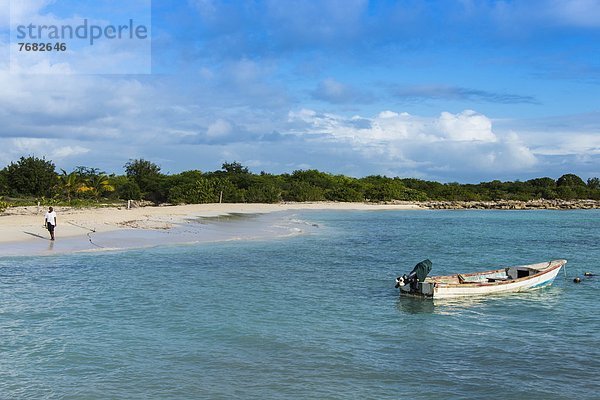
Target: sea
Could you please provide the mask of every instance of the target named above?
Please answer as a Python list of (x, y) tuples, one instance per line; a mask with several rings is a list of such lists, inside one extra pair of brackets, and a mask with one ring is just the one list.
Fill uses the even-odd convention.
[[(222, 221), (196, 221), (202, 229), (215, 233), (215, 240), (179, 243), (175, 240), (146, 247), (22, 256), (0, 256), (0, 399), (537, 399), (600, 399), (600, 211), (408, 210), (404, 211), (301, 211), (233, 217)], [(442, 302), (400, 297), (393, 280), (427, 257), (433, 262), (432, 274), (464, 273), (563, 258), (569, 261), (552, 286), (525, 293)]]

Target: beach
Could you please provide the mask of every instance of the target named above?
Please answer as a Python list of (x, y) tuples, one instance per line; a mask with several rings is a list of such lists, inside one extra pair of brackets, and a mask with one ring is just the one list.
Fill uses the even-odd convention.
[(124, 206), (103, 206), (82, 208), (54, 206), (57, 213), (56, 241), (50, 241), (50, 236), (44, 225), (44, 215), (48, 208), (42, 206), (10, 207), (0, 215), (0, 255), (8, 256), (64, 254), (83, 251), (120, 250), (147, 247), (166, 244), (176, 244), (255, 239), (266, 239), (305, 233), (310, 230), (308, 224), (296, 222), (292, 216), (295, 212), (308, 211), (361, 211), (449, 209), (454, 210), (476, 209), (499, 210), (533, 210), (537, 209), (558, 210), (599, 208), (599, 201), (544, 201), (527, 202), (509, 201), (483, 202), (403, 202), (387, 204), (375, 203), (325, 202), (285, 202), (273, 204), (253, 203), (223, 203), (180, 205), (143, 206), (128, 209)]
[[(101, 237), (110, 238), (111, 248), (123, 248), (121, 244), (126, 240), (130, 243), (125, 248), (142, 247), (161, 243), (168, 233), (168, 243), (219, 240), (204, 230), (204, 234), (199, 230), (194, 233), (180, 234), (175, 228), (199, 219), (230, 215), (250, 215), (301, 210), (398, 210), (423, 209), (418, 204), (381, 204), (324, 202), (308, 203), (244, 204), (231, 203), (141, 207), (128, 209), (124, 207), (73, 208), (67, 207), (54, 207), (57, 213), (56, 242), (60, 243), (60, 252), (80, 251), (108, 247), (94, 244), (94, 238)], [(10, 207), (0, 217), (0, 252), (7, 255), (51, 253), (58, 250), (52, 242), (48, 248), (49, 236), (44, 224), (45, 207), (28, 206), (30, 207)]]
[[(125, 206), (105, 206), (81, 208), (55, 206), (58, 215), (57, 237), (61, 239), (69, 238), (72, 242), (80, 239), (88, 242), (91, 234), (103, 234), (120, 231), (122, 235), (129, 233), (169, 231), (173, 228), (197, 219), (231, 215), (265, 214), (288, 211), (313, 210), (346, 210), (365, 211), (436, 209), (451, 209), (455, 210), (470, 209), (523, 210), (545, 209), (555, 210), (600, 208), (600, 202), (592, 200), (564, 201), (559, 200), (536, 200), (525, 202), (520, 201), (464, 202), (433, 201), (421, 202), (402, 202), (386, 204), (349, 202), (285, 202), (273, 204), (251, 203), (223, 203), (180, 205), (169, 205), (137, 207), (129, 209)], [(10, 207), (0, 215), (0, 252), (3, 245), (32, 242), (50, 238), (44, 224), (44, 217), (47, 207), (28, 206), (26, 207)]]

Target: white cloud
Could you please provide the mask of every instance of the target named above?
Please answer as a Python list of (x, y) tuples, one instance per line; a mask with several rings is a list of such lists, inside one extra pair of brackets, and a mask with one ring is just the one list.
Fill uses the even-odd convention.
[(207, 136), (210, 138), (218, 138), (226, 136), (232, 133), (233, 125), (227, 121), (222, 119), (219, 119), (214, 122), (210, 124), (207, 130)]
[[(354, 138), (358, 141), (366, 141), (379, 140), (392, 141), (401, 139), (422, 141), (427, 143), (441, 141), (452, 141), (465, 142), (469, 141), (482, 142), (497, 142), (497, 137), (492, 131), (492, 123), (490, 119), (471, 110), (466, 110), (458, 114), (442, 112), (439, 118), (431, 118), (415, 116), (405, 112), (399, 113), (387, 110), (379, 113), (376, 117), (369, 119), (356, 116), (349, 118), (333, 114), (319, 114), (313, 110), (303, 109), (302, 110), (288, 113), (288, 121), (303, 121), (308, 127), (303, 133), (318, 133), (340, 138)], [(371, 129), (358, 128), (351, 122), (358, 118), (371, 121)]]
[(57, 160), (62, 160), (69, 157), (81, 155), (85, 154), (90, 152), (91, 149), (80, 146), (76, 145), (77, 146), (68, 146), (56, 147), (50, 150), (50, 158)]
[(492, 131), (492, 123), (486, 116), (479, 114), (471, 110), (466, 110), (458, 114), (453, 114), (446, 112), (442, 112), (438, 122), (441, 132), (446, 135), (450, 140), (465, 141), (473, 141), (494, 142), (497, 140), (495, 135)]
[(561, 135), (558, 135), (542, 145), (535, 148), (536, 154), (545, 155), (589, 155), (600, 154), (600, 136), (592, 133), (565, 133)]
[(45, 157), (51, 160), (60, 162), (71, 157), (82, 155), (90, 152), (90, 149), (76, 144), (66, 146), (64, 141), (52, 139), (26, 138), (13, 138), (15, 139), (1, 140), (3, 150), (0, 158), (7, 162), (12, 161), (24, 155), (34, 155), (38, 157)]
[[(112, 79), (90, 76), (63, 76), (19, 75), (0, 72), (0, 85), (3, 89), (0, 93), (0, 116), (0, 136), (9, 137), (44, 137), (48, 138), (63, 137), (91, 140), (102, 140), (124, 134), (150, 133), (156, 129), (153, 108), (147, 109), (148, 104), (155, 104), (158, 100), (155, 90), (133, 79)], [(136, 116), (142, 120), (135, 121)]]
[(534, 166), (537, 162), (537, 158), (533, 153), (523, 142), (515, 132), (510, 132), (504, 136), (500, 142), (498, 147), (494, 149), (493, 153), (492, 166), (495, 168), (501, 168), (507, 170), (516, 171), (523, 168), (528, 168)]
[(429, 141), (427, 131), (427, 119), (422, 118), (411, 115), (405, 112), (398, 113), (387, 110), (380, 113), (373, 120), (373, 130), (371, 137), (383, 140), (414, 139)]
[[(378, 117), (383, 119), (384, 118), (395, 118), (399, 116), (399, 114), (395, 112), (387, 110), (385, 111), (383, 111), (378, 114)], [(409, 114), (408, 113), (404, 113), (404, 115), (409, 116)]]
[(519, 132), (519, 138), (528, 143), (533, 153), (539, 156), (559, 157), (564, 160), (570, 157), (586, 157), (600, 155), (600, 112), (585, 113), (519, 120), (501, 120), (495, 121), (495, 125), (499, 126), (501, 130), (515, 131)]
[(492, 121), (485, 116), (468, 109), (458, 114), (443, 112), (438, 118), (414, 116), (407, 113), (398, 113), (391, 111), (383, 111), (371, 119), (360, 117), (371, 122), (371, 128), (357, 127), (352, 123), (356, 116), (350, 118), (329, 114), (319, 114), (314, 111), (305, 109), (298, 112), (288, 114), (292, 122), (296, 119), (303, 122), (304, 136), (309, 140), (335, 142), (348, 145), (369, 162), (378, 164), (391, 173), (406, 175), (407, 170), (435, 171), (444, 170), (451, 174), (464, 174), (473, 170), (497, 173), (531, 168), (537, 164), (537, 158), (515, 132), (503, 135), (496, 135), (492, 130)]

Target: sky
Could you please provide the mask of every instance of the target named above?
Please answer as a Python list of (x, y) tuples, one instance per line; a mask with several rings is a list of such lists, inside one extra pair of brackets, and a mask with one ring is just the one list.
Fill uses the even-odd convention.
[[(156, 162), (166, 174), (188, 170), (217, 171), (223, 162), (238, 161), (254, 172), (284, 173), (300, 169), (314, 169), (359, 177), (376, 174), (450, 182), (474, 183), (493, 180), (521, 180), (574, 173), (585, 179), (600, 175), (600, 0), (460, 1), (272, 0), (257, 1), (173, 0), (134, 0), (117, 2), (120, 7), (99, 7), (100, 0), (75, 9), (75, 0), (0, 0), (0, 168), (23, 156), (45, 157), (67, 172), (80, 165), (120, 174), (127, 160), (141, 158)], [(146, 60), (132, 47), (96, 46), (63, 63), (44, 63), (30, 69), (12, 56), (15, 18), (71, 22), (83, 16), (93, 21), (110, 21), (114, 18), (146, 18), (152, 29)], [(117, 74), (108, 69), (110, 62), (132, 67)]]

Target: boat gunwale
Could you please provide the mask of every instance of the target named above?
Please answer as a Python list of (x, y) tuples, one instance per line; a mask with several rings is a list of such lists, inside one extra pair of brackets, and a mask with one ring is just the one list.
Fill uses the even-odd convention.
[[(437, 288), (468, 287), (476, 287), (497, 286), (506, 285), (518, 282), (524, 282), (528, 280), (536, 278), (562, 267), (566, 264), (566, 260), (561, 259), (559, 260), (554, 260), (547, 262), (548, 266), (535, 274), (524, 277), (504, 281), (488, 282), (468, 282), (458, 283), (440, 282), (435, 279), (444, 278), (454, 278), (460, 275), (465, 277), (499, 273), (506, 271), (506, 269), (512, 267), (507, 267), (489, 271), (468, 273), (464, 274), (457, 274), (429, 277), (429, 281), (426, 278), (425, 282), (431, 283)], [(519, 267), (530, 268), (529, 265), (537, 265), (535, 264), (531, 264), (527, 265), (513, 266), (518, 268)], [(551, 264), (555, 262), (555, 266)]]

